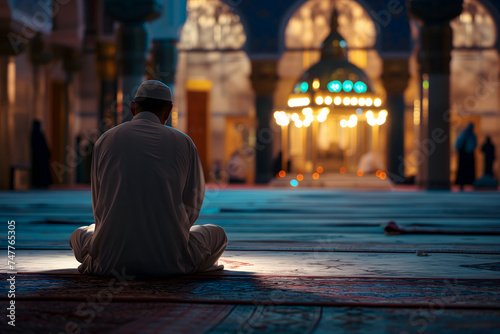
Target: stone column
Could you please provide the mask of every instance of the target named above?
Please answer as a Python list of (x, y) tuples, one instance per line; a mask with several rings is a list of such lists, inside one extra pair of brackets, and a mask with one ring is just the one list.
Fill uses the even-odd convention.
[(419, 142), (422, 159), (419, 163), (419, 173), (420, 185), (427, 189), (450, 189), (450, 65), (452, 45), (452, 31), (449, 22), (461, 13), (463, 0), (443, 0), (439, 1), (427, 0), (407, 0), (407, 7), (410, 14), (422, 22), (420, 34), (419, 65), (422, 81), (421, 137)]
[[(176, 48), (177, 40), (173, 39), (159, 39), (153, 41), (151, 53), (151, 61), (146, 72), (148, 79), (161, 81), (171, 88), (173, 94), (174, 92), (175, 78), (177, 59), (177, 50)], [(171, 126), (171, 117), (167, 120), (167, 125)]]
[(11, 181), (12, 153), (12, 134), (11, 130), (13, 126), (12, 117), (12, 111), (13, 101), (11, 100), (13, 87), (9, 85), (10, 68), (9, 64), (12, 60), (8, 54), (2, 53), (0, 56), (0, 145), (1, 149), (0, 168), (0, 189), (5, 190), (10, 189)]
[(11, 36), (21, 36), (19, 31), (14, 31), (6, 24), (0, 27), (0, 149), (0, 189), (5, 190), (10, 189), (11, 183), (12, 154), (13, 142), (13, 132), (14, 125), (13, 116), (13, 110), (15, 95), (15, 56), (23, 52), (28, 41), (27, 39), (23, 38), (15, 41), (11, 40)]
[(272, 116), (274, 104), (273, 101), (273, 96), (276, 86), (278, 77), (277, 72), (277, 60), (252, 60), (252, 66), (251, 81), (255, 94), (256, 118), (258, 123), (256, 137), (256, 174), (255, 183), (264, 184), (270, 181), (272, 173), (272, 149), (273, 133), (270, 122)]
[(32, 115), (34, 119), (43, 120), (43, 115), (45, 88), (44, 78), (40, 74), (41, 68), (52, 60), (52, 56), (46, 49), (46, 44), (43, 39), (42, 35), (39, 32), (29, 43), (29, 55), (30, 61), (33, 66), (33, 89), (34, 95)]
[(130, 112), (130, 102), (134, 99), (135, 92), (142, 82), (145, 71), (146, 56), (148, 49), (148, 42), (146, 26), (145, 22), (156, 19), (160, 15), (162, 7), (162, 0), (130, 0), (126, 1), (112, 0), (105, 0), (105, 11), (114, 19), (120, 21), (120, 25), (117, 36), (118, 56), (118, 83), (117, 106), (118, 114), (119, 118), (118, 122), (123, 122), (131, 120), (132, 116)]
[(386, 106), (388, 111), (387, 158), (387, 166), (388, 174), (394, 183), (403, 183), (405, 176), (404, 153), (404, 133), (405, 129), (404, 116), (405, 109), (404, 92), (407, 87), (410, 76), (408, 68), (408, 59), (383, 59), (383, 69), (382, 80), (387, 94), (386, 101)]
[(96, 67), (99, 78), (99, 122), (98, 127), (100, 133), (103, 133), (117, 125), (116, 103), (117, 91), (117, 74), (116, 51), (116, 45), (112, 42), (98, 42), (96, 46)]
[(71, 48), (64, 48), (63, 53), (63, 68), (66, 73), (65, 98), (66, 96), (65, 107), (65, 115), (66, 113), (64, 130), (65, 140), (65, 160), (68, 167), (64, 176), (64, 184), (73, 184), (76, 179), (76, 168), (81, 162), (75, 147), (75, 127), (76, 101), (75, 94), (76, 90), (75, 73), (83, 69), (83, 64), (81, 52)]

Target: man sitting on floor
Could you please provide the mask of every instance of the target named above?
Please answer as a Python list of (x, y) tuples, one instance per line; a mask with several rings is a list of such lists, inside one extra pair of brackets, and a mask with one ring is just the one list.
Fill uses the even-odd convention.
[(213, 224), (193, 226), (199, 215), (205, 192), (205, 184), (202, 168), (196, 147), (188, 136), (179, 131), (164, 125), (169, 117), (172, 109), (171, 89), (159, 81), (149, 80), (141, 84), (131, 105), (132, 121), (121, 124), (103, 134), (95, 144), (92, 160), (91, 189), (95, 224), (76, 229), (70, 237), (70, 245), (77, 259), (81, 264), (78, 269), (81, 273), (108, 276), (116, 272), (139, 276), (159, 276), (192, 273), (219, 269), (218, 260), (227, 245), (227, 236), (222, 228)]

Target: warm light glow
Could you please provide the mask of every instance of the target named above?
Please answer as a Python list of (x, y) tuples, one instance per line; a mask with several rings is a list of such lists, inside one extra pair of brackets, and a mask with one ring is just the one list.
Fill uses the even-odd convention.
[(378, 178), (379, 177), (381, 172), (380, 170), (377, 170), (375, 174)]
[(299, 181), (301, 181), (305, 178), (304, 177), (302, 174), (298, 174), (296, 178), (298, 182)]
[(325, 97), (324, 101), (326, 105), (331, 105), (333, 101), (331, 97), (330, 96), (326, 96), (328, 97)]
[(361, 169), (357, 171), (357, 175), (359, 176), (363, 176), (364, 173), (363, 170), (362, 171)]
[(318, 180), (319, 178), (319, 174), (317, 173), (313, 173), (312, 177), (314, 180)]
[(343, 174), (345, 174), (347, 171), (346, 167), (341, 167), (340, 169), (340, 173)]
[(290, 181), (291, 186), (296, 187), (298, 185), (298, 181), (294, 179)]
[(414, 103), (414, 110), (413, 119), (414, 125), (419, 125), (420, 123), (420, 114), (421, 110), (420, 105), (420, 100), (415, 100)]
[(350, 101), (351, 105), (355, 106), (356, 104), (357, 106), (358, 101), (359, 100), (355, 97), (353, 97), (353, 99), (352, 97)]
[(377, 123), (376, 119), (372, 117), (371, 118), (367, 118), (367, 123), (371, 126), (375, 126)]
[(364, 98), (359, 98), (359, 99), (358, 103), (359, 101), (359, 106), (364, 106), (366, 102), (366, 99)]
[(385, 123), (386, 119), (385, 117), (380, 117), (380, 115), (377, 119), (377, 124), (379, 125), (383, 125)]
[(388, 115), (387, 110), (383, 109), (385, 110), (380, 111), (379, 116), (380, 117), (386, 118)]
[(374, 101), (374, 106), (376, 107), (380, 107), (382, 103), (381, 99), (380, 98), (376, 98)]
[(349, 106), (351, 101), (349, 97), (345, 97), (343, 100), (343, 104), (346, 106)]
[(320, 83), (318, 79), (315, 79), (313, 82), (312, 86), (314, 87), (312, 88), (316, 90), (319, 89), (320, 85)]
[(379, 176), (381, 180), (387, 179), (386, 178), (387, 176), (385, 172), (381, 172)]
[(341, 97), (337, 97), (339, 96), (335, 97), (334, 101), (335, 105), (339, 105), (343, 102), (342, 101)]
[(286, 176), (286, 172), (283, 170), (281, 170), (278, 174), (278, 176), (282, 178)]
[(301, 128), (303, 124), (303, 122), (299, 119), (295, 121), (294, 122), (294, 123), (297, 128)]
[(365, 102), (366, 106), (370, 107), (371, 105), (372, 107), (373, 102), (374, 101), (370, 98), (367, 98)]
[(319, 166), (318, 168), (317, 166), (317, 172), (321, 174), (321, 172), (322, 174), (324, 170), (323, 167)]
[(321, 96), (317, 96), (315, 102), (316, 100), (316, 104), (320, 105), (323, 104), (323, 97)]
[(357, 124), (357, 119), (356, 115), (351, 115), (347, 123), (347, 126), (351, 128), (355, 127)]
[(311, 108), (304, 108), (302, 111), (303, 115), (312, 115), (313, 111)]
[(340, 121), (340, 126), (343, 128), (345, 128), (348, 124), (347, 120), (343, 119)]
[(311, 125), (311, 121), (305, 120), (302, 122), (302, 125), (305, 127), (309, 127)]
[(297, 122), (295, 121), (299, 120), (299, 115), (297, 113), (293, 113), (291, 117), (292, 121)]
[(303, 98), (292, 98), (288, 100), (288, 106), (291, 107), (295, 107), (308, 106), (310, 102), (310, 99), (306, 97), (301, 97)]
[(287, 126), (289, 123), (290, 119), (290, 115), (286, 113), (283, 111), (276, 111), (274, 114), (275, 119), (277, 124), (281, 126)]
[(324, 114), (319, 114), (317, 117), (318, 122), (324, 122), (327, 118), (328, 117)]

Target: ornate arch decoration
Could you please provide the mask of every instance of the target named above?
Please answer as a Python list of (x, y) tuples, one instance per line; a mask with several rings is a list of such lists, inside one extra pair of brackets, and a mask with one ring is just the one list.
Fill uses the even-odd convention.
[(453, 45), (454, 49), (475, 49), (479, 50), (492, 48), (496, 46), (498, 42), (498, 26), (490, 12), (479, 0), (464, 0), (463, 10), (460, 16), (450, 22), (450, 24), (453, 30)]
[(178, 47), (181, 50), (208, 50), (213, 51), (236, 50), (241, 50), (244, 46), (247, 40), (244, 27), (240, 15), (236, 14), (231, 7), (219, 0), (188, 0), (187, 7), (188, 15), (182, 30), (181, 37)]

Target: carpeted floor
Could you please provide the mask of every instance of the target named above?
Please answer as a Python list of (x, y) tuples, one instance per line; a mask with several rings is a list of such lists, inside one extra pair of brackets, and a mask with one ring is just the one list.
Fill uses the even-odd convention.
[[(230, 243), (221, 260), (226, 270), (203, 275), (146, 280), (124, 276), (116, 278), (99, 278), (81, 275), (76, 272), (77, 263), (68, 245), (69, 236), (76, 227), (93, 221), (89, 191), (58, 191), (0, 192), (0, 218), (16, 221), (16, 327), (7, 326), (5, 314), (8, 302), (6, 274), (0, 274), (0, 308), (4, 310), (0, 333), (170, 333), (251, 334), (255, 333), (320, 334), (332, 333), (411, 334), (500, 333), (500, 235), (384, 235), (383, 228), (391, 219), (404, 228), (500, 231), (500, 193), (476, 193), (349, 191), (294, 189), (271, 190), (270, 189), (208, 190), (198, 224), (216, 223), (226, 230)], [(7, 252), (7, 240), (5, 232), (0, 238), (0, 248)], [(0, 264), (0, 273), (7, 272), (6, 261)]]
[[(424, 308), (344, 307), (318, 306), (295, 306), (275, 304), (257, 300), (251, 305), (173, 303), (163, 302), (105, 302), (97, 303), (93, 300), (83, 301), (44, 301), (24, 300), (18, 305), (16, 327), (7, 326), (5, 322), (0, 322), (0, 332), (29, 334), (34, 333), (110, 333), (131, 334), (135, 333), (216, 334), (220, 333), (301, 334), (313, 332), (317, 334), (335, 333), (339, 334), (356, 333), (382, 334), (389, 333), (406, 334), (410, 333), (471, 334), (480, 334), (491, 333), (500, 328), (500, 310), (448, 309), (437, 304), (431, 304)], [(4, 301), (0, 301), (0, 306), (4, 307)]]
[[(500, 280), (461, 279), (463, 280), (400, 278), (369, 278), (273, 276), (222, 276), (208, 275), (179, 277), (160, 279), (140, 279), (122, 275), (115, 278), (103, 278), (84, 275), (73, 275), (21, 274), (16, 276), (16, 300), (26, 299), (33, 300), (39, 299), (73, 301), (85, 301), (92, 297), (96, 300), (131, 301), (153, 301), (195, 303), (252, 304), (256, 301), (290, 305), (345, 306), (356, 305), (366, 306), (417, 307), (435, 303), (447, 308), (455, 307), (482, 308), (487, 309), (500, 308)], [(7, 275), (1, 275), (0, 290), (8, 290)], [(1, 295), (0, 299), (7, 298)]]

